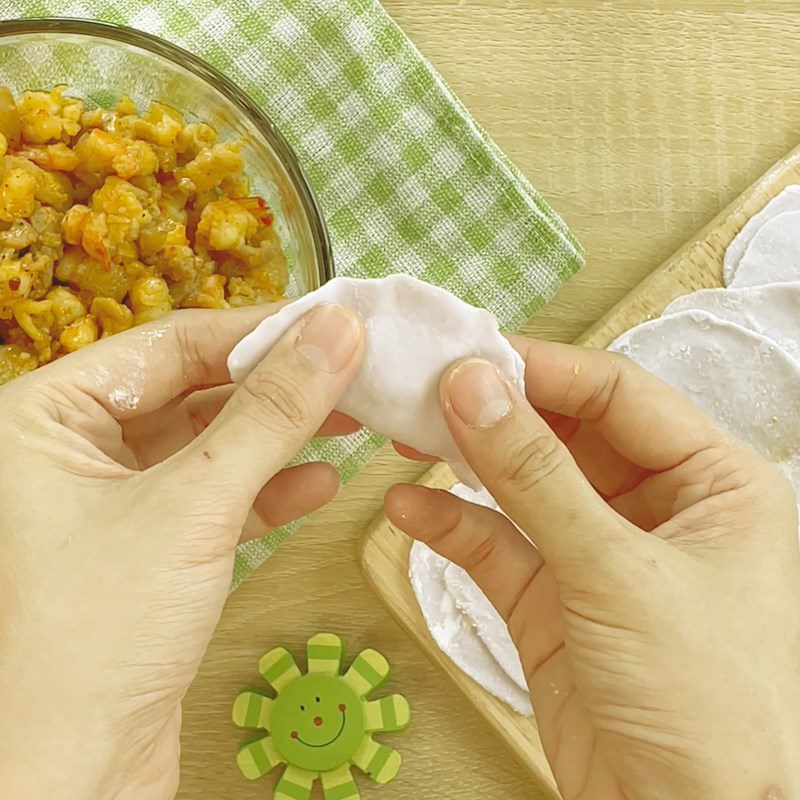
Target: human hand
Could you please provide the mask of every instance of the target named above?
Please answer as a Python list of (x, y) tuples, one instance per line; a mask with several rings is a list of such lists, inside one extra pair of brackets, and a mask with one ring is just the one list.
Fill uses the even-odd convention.
[(525, 671), (545, 752), (565, 800), (786, 800), (800, 796), (800, 686), (797, 677), (800, 660), (800, 567), (796, 497), (779, 472), (675, 392), (622, 357), (603, 352), (512, 337), (526, 364), (526, 399), (498, 375), (493, 365), (473, 359), (454, 365), (441, 380), (443, 414), (460, 449), (483, 483), (531, 543), (502, 514), (419, 486), (395, 486), (386, 497), (387, 514), (396, 525), (468, 571), (508, 623)]
[(312, 464), (282, 469), (319, 427), (324, 434), (353, 430), (354, 422), (330, 412), (357, 370), (364, 352), (361, 321), (348, 310), (325, 305), (291, 328), (240, 388), (228, 386), (227, 352), (269, 312), (263, 308), (234, 311), (183, 311), (99, 343), (16, 380), (0, 389), (0, 479), (7, 495), (0, 512), (0, 782), (3, 797), (113, 800), (167, 800), (177, 789), (181, 700), (196, 672), (227, 597), (237, 540), (266, 532), (327, 502), (338, 488), (338, 476), (331, 465)]

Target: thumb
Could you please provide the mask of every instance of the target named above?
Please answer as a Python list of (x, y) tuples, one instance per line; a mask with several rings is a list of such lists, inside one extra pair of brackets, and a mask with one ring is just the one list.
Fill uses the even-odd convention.
[(568, 450), (518, 390), (510, 384), (492, 363), (475, 358), (455, 363), (443, 376), (440, 387), (444, 415), (452, 434), (462, 453), (482, 482), (504, 510), (533, 541), (558, 578), (567, 577), (563, 570), (577, 565), (582, 573), (590, 561), (593, 570), (598, 563), (613, 571), (613, 560), (628, 548), (635, 537), (630, 525), (608, 507), (579, 469)]
[(358, 316), (348, 309), (334, 305), (321, 305), (294, 324), (281, 338), (235, 392), (209, 427), (184, 449), (154, 469), (166, 471), (182, 485), (196, 487), (193, 493), (224, 490), (232, 503), (248, 508), (262, 487), (290, 461), (323, 423), (359, 369), (364, 349), (364, 328)]

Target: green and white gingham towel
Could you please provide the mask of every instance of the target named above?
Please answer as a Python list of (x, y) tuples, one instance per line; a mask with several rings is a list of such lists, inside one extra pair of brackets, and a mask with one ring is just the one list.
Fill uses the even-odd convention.
[[(536, 311), (582, 264), (581, 249), (566, 227), (481, 128), (375, 0), (56, 0), (0, 0), (2, 17), (61, 16), (92, 18), (127, 25), (161, 36), (199, 55), (233, 79), (278, 125), (294, 147), (320, 201), (330, 229), (337, 273), (370, 278), (401, 271), (443, 286), (471, 303), (489, 308), (506, 328), (514, 328)], [(366, 432), (348, 438), (311, 444), (303, 456), (330, 460), (341, 468), (343, 479), (350, 478), (382, 442)], [(292, 530), (288, 527), (240, 548), (234, 574), (234, 586), (270, 555)]]

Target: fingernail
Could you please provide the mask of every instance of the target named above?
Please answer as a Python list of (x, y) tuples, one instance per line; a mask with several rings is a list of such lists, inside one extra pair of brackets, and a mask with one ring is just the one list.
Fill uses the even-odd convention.
[(328, 373), (335, 373), (343, 369), (353, 357), (361, 337), (361, 329), (355, 314), (347, 308), (326, 303), (315, 308), (298, 337), (295, 346), (297, 351), (306, 358), (317, 368)]
[(453, 410), (468, 426), (475, 428), (489, 428), (497, 423), (510, 412), (512, 404), (508, 388), (495, 365), (488, 362), (475, 359), (462, 363), (450, 373), (447, 388), (448, 399)]

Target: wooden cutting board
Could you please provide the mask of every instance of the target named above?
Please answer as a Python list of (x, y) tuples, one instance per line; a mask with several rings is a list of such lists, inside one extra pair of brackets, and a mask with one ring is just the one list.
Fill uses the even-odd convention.
[[(728, 245), (746, 222), (787, 185), (800, 182), (800, 146), (776, 165), (664, 264), (653, 273), (597, 323), (582, 335), (575, 344), (605, 349), (619, 334), (640, 323), (658, 316), (668, 304), (681, 295), (700, 289), (722, 286), (722, 260)], [(382, 515), (366, 530), (361, 551), (361, 563), (366, 578), (392, 614), (424, 653), (452, 679), (519, 760), (528, 768), (550, 797), (559, 798), (552, 775), (543, 753), (535, 721), (518, 715), (460, 671), (438, 647), (428, 632), (408, 579), (408, 558), (411, 541)], [(419, 482), (435, 488), (451, 488), (457, 481), (447, 465), (438, 464)]]

